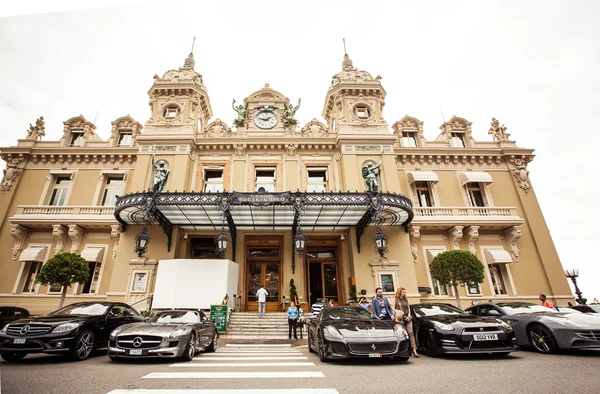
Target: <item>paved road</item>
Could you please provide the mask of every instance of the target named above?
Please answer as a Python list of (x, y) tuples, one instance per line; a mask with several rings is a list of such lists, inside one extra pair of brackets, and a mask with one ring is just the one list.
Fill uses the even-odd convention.
[(503, 358), (484, 356), (465, 356), (434, 359), (423, 356), (405, 363), (388, 360), (366, 359), (321, 363), (314, 354), (309, 354), (305, 346), (244, 346), (229, 344), (219, 348), (215, 354), (201, 354), (189, 363), (176, 363), (166, 360), (119, 363), (111, 362), (104, 354), (97, 355), (84, 362), (74, 363), (58, 357), (39, 355), (29, 356), (19, 364), (0, 362), (1, 394), (29, 394), (39, 392), (46, 394), (126, 394), (170, 393), (178, 394), (221, 393), (240, 393), (269, 394), (278, 393), (347, 394), (362, 393), (458, 393), (462, 394), (475, 393), (600, 393), (600, 352), (595, 351), (553, 355), (542, 355), (531, 352), (519, 352)]

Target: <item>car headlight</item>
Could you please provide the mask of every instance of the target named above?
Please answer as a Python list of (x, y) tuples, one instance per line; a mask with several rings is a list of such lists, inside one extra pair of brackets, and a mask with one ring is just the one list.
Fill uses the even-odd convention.
[(512, 330), (512, 327), (508, 324), (502, 320), (500, 319), (496, 319), (496, 321), (500, 327), (508, 330)]
[(581, 327), (581, 325), (565, 318), (547, 317), (545, 317), (545, 319), (550, 321), (556, 323), (566, 326), (577, 327)]
[(3, 326), (1, 330), (0, 328), (0, 334), (6, 334), (7, 332), (7, 330), (9, 326), (9, 324), (7, 324)]
[(175, 338), (180, 337), (186, 334), (187, 333), (187, 329), (184, 327), (183, 327), (176, 329), (170, 336), (170, 338)]
[(332, 326), (327, 326), (326, 329), (329, 335), (336, 338), (340, 338), (340, 339), (344, 338), (342, 334), (339, 331), (339, 330)]
[(408, 333), (407, 332), (404, 328), (400, 326), (396, 326), (395, 328), (394, 326), (394, 331), (395, 335), (402, 338), (406, 338), (408, 337)]
[(451, 325), (435, 321), (433, 321), (433, 324), (438, 328), (441, 330), (446, 331), (450, 331), (454, 330), (454, 327)]
[(109, 336), (109, 339), (115, 339), (118, 334), (123, 330), (123, 326), (120, 326), (112, 331)]
[(66, 324), (62, 324), (54, 328), (53, 333), (68, 332), (73, 330), (77, 328), (82, 324), (80, 323), (64, 323)]

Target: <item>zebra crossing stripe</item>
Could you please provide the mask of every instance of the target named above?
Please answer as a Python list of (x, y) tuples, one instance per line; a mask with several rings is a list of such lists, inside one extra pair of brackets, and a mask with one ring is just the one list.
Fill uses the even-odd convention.
[(227, 344), (224, 346), (229, 347), (291, 347), (291, 344)]
[(220, 353), (204, 354), (198, 357), (206, 356), (209, 357), (222, 357), (243, 356), (266, 356), (264, 357), (271, 356), (300, 356), (304, 354), (300, 352), (223, 352), (225, 353)]
[(145, 379), (239, 379), (262, 378), (318, 378), (325, 377), (323, 373), (318, 371), (297, 371), (291, 372), (287, 371), (275, 372), (262, 371), (258, 372), (154, 372), (142, 377)]
[(235, 349), (237, 350), (230, 349), (225, 350), (220, 350), (210, 355), (223, 354), (286, 354), (290, 353), (294, 354), (303, 353), (297, 350), (284, 349), (278, 350), (279, 349), (263, 350), (249, 350)]
[(234, 361), (238, 361), (261, 360), (265, 361), (272, 360), (306, 360), (308, 357), (301, 355), (297, 356), (274, 356), (266, 357), (260, 356), (262, 357), (248, 356), (222, 357), (204, 356), (194, 357), (193, 360), (197, 360), (201, 361), (206, 360), (214, 361), (219, 360)]
[(114, 390), (106, 394), (339, 394), (339, 392), (335, 389), (304, 388), (306, 389), (120, 389)]
[(199, 367), (205, 368), (212, 367), (310, 367), (316, 365), (312, 362), (248, 362), (226, 363), (215, 363), (194, 362), (190, 363), (183, 363), (173, 364), (168, 367), (192, 367), (190, 368)]

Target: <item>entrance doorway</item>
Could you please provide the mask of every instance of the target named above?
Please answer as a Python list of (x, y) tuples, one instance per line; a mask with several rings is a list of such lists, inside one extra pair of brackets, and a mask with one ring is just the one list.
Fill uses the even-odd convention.
[(266, 300), (266, 312), (274, 312), (278, 311), (280, 306), (281, 270), (281, 238), (265, 238), (261, 237), (256, 239), (251, 238), (247, 240), (246, 251), (246, 286), (247, 292), (246, 296), (247, 302), (246, 310), (250, 312), (258, 311), (258, 297), (255, 295), (262, 285), (268, 293)]
[(328, 300), (333, 300), (335, 305), (340, 305), (341, 301), (339, 295), (340, 289), (338, 263), (336, 255), (337, 249), (319, 249), (315, 250), (309, 249), (306, 254), (307, 258), (308, 272), (308, 285), (311, 305), (315, 303), (317, 299), (324, 298)]

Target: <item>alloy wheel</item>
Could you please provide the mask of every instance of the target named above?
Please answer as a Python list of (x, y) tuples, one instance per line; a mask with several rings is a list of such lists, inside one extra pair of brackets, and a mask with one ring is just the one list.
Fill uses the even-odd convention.
[(195, 353), (195, 341), (196, 343), (195, 334), (193, 333), (191, 333), (190, 338), (188, 344), (188, 356), (191, 360), (192, 359)]
[(529, 338), (532, 345), (538, 352), (543, 353), (551, 353), (555, 351), (556, 347), (554, 339), (548, 330), (544, 327), (540, 325), (536, 324), (528, 329)]
[(84, 360), (88, 358), (92, 351), (94, 343), (94, 336), (92, 332), (86, 330), (79, 338), (77, 342), (77, 355), (80, 360)]

